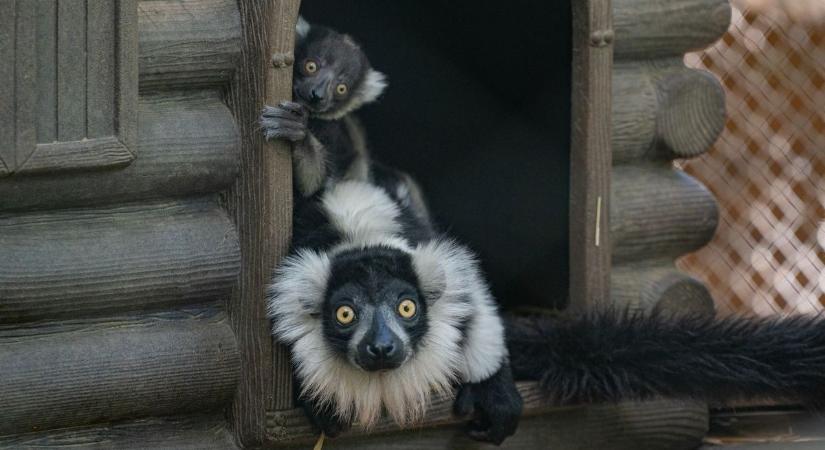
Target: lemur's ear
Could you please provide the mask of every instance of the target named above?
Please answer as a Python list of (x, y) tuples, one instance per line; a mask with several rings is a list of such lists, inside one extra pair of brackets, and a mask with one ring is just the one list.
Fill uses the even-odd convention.
[(296, 23), (296, 33), (298, 40), (304, 39), (309, 33), (311, 27), (309, 23), (301, 16), (299, 16)]
[(388, 84), (386, 76), (382, 73), (370, 68), (365, 77), (358, 91), (359, 103), (364, 104), (375, 101), (384, 91)]
[(423, 295), (428, 303), (432, 303), (442, 297), (447, 287), (447, 280), (446, 271), (440, 258), (442, 257), (442, 249), (437, 245), (428, 244), (420, 246), (413, 251), (413, 263)]

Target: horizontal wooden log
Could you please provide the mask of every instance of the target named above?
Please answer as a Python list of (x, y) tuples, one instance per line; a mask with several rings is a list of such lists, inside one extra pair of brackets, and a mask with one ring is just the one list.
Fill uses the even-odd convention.
[(0, 178), (0, 210), (39, 209), (97, 204), (163, 197), (176, 197), (219, 191), (233, 182), (238, 172), (238, 151), (236, 130), (232, 116), (217, 92), (194, 92), (190, 93), (173, 93), (141, 97), (139, 112), (139, 142), (136, 160), (125, 169), (42, 176), (29, 176)]
[(112, 420), (215, 410), (225, 405), (234, 392), (240, 362), (233, 333), (220, 315), (201, 313), (194, 316), (177, 313), (173, 316), (148, 318), (142, 320), (68, 324), (32, 329), (13, 329), (0, 332), (0, 435), (27, 433)]
[[(679, 402), (660, 400), (650, 402), (568, 407), (555, 407), (549, 404), (535, 383), (521, 382), (518, 387), (525, 401), (525, 416), (517, 434), (507, 440), (502, 448), (607, 449), (667, 448), (690, 449), (697, 446), (707, 429), (707, 408), (703, 404), (692, 402)], [(424, 422), (406, 431), (400, 429), (389, 420), (385, 420), (369, 433), (357, 428), (334, 441), (334, 448), (443, 448), (447, 449), (488, 448), (464, 437), (461, 425), (466, 421), (452, 416), (452, 398), (435, 399)], [(270, 435), (275, 443), (305, 446), (317, 438), (301, 410), (294, 409), (270, 413), (268, 420)]]
[(628, 63), (615, 65), (613, 76), (613, 164), (620, 164), (642, 159), (658, 160), (695, 157), (707, 151), (720, 135), (726, 120), (725, 94), (718, 80), (709, 73), (684, 67), (681, 60), (671, 60), (664, 64)]
[(220, 450), (237, 448), (231, 434), (227, 429), (225, 420), (219, 415), (215, 416), (192, 415), (161, 418), (153, 418), (94, 426), (62, 429), (44, 433), (37, 433), (0, 437), (0, 448), (29, 449), (117, 449), (121, 450), (164, 449)]
[(631, 309), (667, 313), (714, 314), (714, 302), (707, 288), (698, 280), (676, 269), (672, 262), (666, 260), (614, 265), (611, 275), (611, 304), (623, 308), (627, 307)]
[(821, 450), (825, 447), (825, 434), (822, 430), (825, 425), (825, 420), (817, 411), (806, 411), (800, 407), (785, 405), (765, 406), (759, 407), (735, 407), (728, 409), (713, 411), (710, 422), (710, 430), (702, 450)]
[(59, 210), (46, 213), (0, 214), (0, 306), (0, 324), (38, 320), (47, 320), (134, 311), (142, 311), (218, 301), (227, 299), (237, 278), (240, 256), (238, 238), (231, 220), (213, 198), (142, 203), (109, 208)]
[(241, 27), (237, 4), (232, 0), (148, 0), (139, 2), (138, 11), (139, 37), (139, 75), (141, 92), (160, 88), (217, 86), (228, 83), (234, 73), (241, 50)]
[(720, 38), (728, 29), (731, 18), (731, 8), (728, 0), (613, 0), (615, 36), (615, 55), (617, 60), (646, 59), (681, 55), (686, 52), (703, 48)]
[(714, 197), (702, 184), (683, 172), (664, 165), (614, 166), (612, 177), (610, 219), (613, 242), (613, 264), (652, 259), (674, 258), (702, 247), (713, 237), (718, 221), (718, 208)]

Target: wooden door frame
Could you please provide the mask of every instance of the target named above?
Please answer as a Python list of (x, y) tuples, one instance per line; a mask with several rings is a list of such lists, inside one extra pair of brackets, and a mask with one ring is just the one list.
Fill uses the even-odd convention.
[[(287, 350), (271, 341), (269, 321), (264, 313), (265, 291), (272, 270), (287, 251), (291, 234), (291, 164), (286, 143), (264, 143), (256, 124), (261, 106), (290, 98), (295, 24), (301, 0), (239, 0), (244, 37), (244, 52), (229, 97), (241, 130), (241, 176), (227, 197), (227, 205), (238, 225), (242, 249), (242, 264), (239, 284), (228, 308), (242, 358), (240, 378), (231, 413), (234, 432), (239, 443), (248, 447), (271, 446), (290, 441), (307, 439), (311, 431), (302, 414), (292, 406), (292, 375)], [(610, 245), (608, 219), (611, 163), (610, 127), (611, 120), (612, 16), (610, 0), (571, 0), (573, 11), (573, 64), (570, 211), (570, 281), (571, 305), (575, 308), (585, 308), (608, 297), (610, 274)], [(439, 408), (423, 426), (453, 423), (448, 408)], [(541, 401), (531, 403), (531, 415), (548, 408)], [(519, 386), (525, 394), (532, 394), (536, 388), (529, 383)]]

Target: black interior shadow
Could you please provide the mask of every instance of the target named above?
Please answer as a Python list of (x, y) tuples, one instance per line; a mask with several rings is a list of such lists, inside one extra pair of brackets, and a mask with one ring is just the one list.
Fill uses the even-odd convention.
[(478, 252), (498, 300), (505, 306), (534, 305), (561, 307), (568, 295), (568, 243), (571, 63), (571, 14), (569, 2), (466, 0), (455, 1), (417, 0), (304, 0), (301, 14), (311, 23), (318, 23), (351, 34), (364, 48), (373, 66), (388, 75), (389, 87), (378, 103), (366, 107), (358, 114), (364, 124), (374, 158), (410, 173), (421, 183), (439, 227)]

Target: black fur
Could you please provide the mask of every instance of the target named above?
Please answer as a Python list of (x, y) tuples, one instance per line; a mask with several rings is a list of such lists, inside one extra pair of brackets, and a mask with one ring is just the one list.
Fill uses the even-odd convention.
[(645, 399), (653, 396), (682, 397), (720, 401), (759, 397), (790, 400), (819, 404), (825, 394), (825, 320), (821, 317), (798, 316), (784, 319), (731, 317), (722, 319), (699, 315), (674, 317), (657, 314), (618, 313), (608, 311), (565, 320), (560, 318), (514, 319), (508, 322), (508, 345), (515, 379), (537, 380), (553, 400), (561, 404)]
[(486, 380), (476, 383), (466, 383), (459, 388), (454, 405), (454, 414), (460, 417), (470, 416), (472, 418), (467, 427), (468, 435), (474, 439), (499, 445), (516, 431), (523, 406), (523, 401), (514, 383), (510, 367), (505, 363), (499, 371)]
[(332, 312), (337, 305), (334, 295), (339, 294), (357, 306), (366, 307), (365, 303), (387, 303), (394, 311), (403, 296), (416, 300), (417, 312), (413, 319), (399, 321), (409, 336), (409, 343), (415, 350), (429, 328), (427, 320), (427, 303), (423, 297), (418, 278), (414, 269), (410, 255), (393, 248), (370, 247), (370, 248), (345, 251), (333, 258), (327, 289), (328, 298), (325, 303), (324, 320), (324, 333), (336, 349), (346, 351), (349, 335), (338, 327), (329, 318), (333, 317)]

